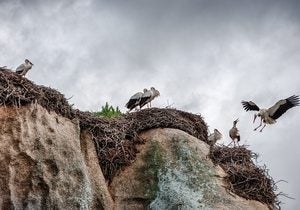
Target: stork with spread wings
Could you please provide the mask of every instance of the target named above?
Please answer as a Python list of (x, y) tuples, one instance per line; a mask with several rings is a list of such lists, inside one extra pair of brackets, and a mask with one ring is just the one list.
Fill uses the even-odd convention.
[(289, 109), (296, 106), (299, 106), (300, 104), (299, 96), (294, 95), (284, 99), (280, 100), (271, 107), (267, 109), (260, 109), (254, 102), (250, 101), (242, 101), (243, 108), (247, 111), (258, 111), (258, 113), (254, 115), (254, 117), (253, 124), (258, 116), (262, 120), (260, 121), (260, 125), (253, 130), (256, 130), (261, 127), (264, 122), (264, 126), (260, 129), (260, 133), (266, 126), (266, 124), (272, 124), (276, 123), (276, 120), (281, 116)]

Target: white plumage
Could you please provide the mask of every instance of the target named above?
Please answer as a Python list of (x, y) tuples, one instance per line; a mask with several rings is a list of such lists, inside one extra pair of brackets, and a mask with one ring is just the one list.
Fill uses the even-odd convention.
[(151, 108), (151, 101), (155, 99), (154, 98), (158, 97), (159, 95), (160, 97), (160, 92), (153, 87), (151, 87), (150, 90), (146, 90), (148, 91), (144, 93), (141, 99), (140, 104), (140, 108), (141, 108), (146, 105), (149, 107), (148, 105), (149, 103)]
[(160, 92), (156, 89), (153, 87), (151, 87), (150, 90), (152, 94), (151, 95), (150, 102), (149, 100), (150, 106), (151, 108), (151, 101), (155, 99), (154, 98), (158, 97), (159, 95), (160, 97)]
[(208, 141), (212, 143), (210, 144), (213, 145), (219, 140), (222, 138), (222, 134), (216, 129), (213, 130), (215, 131), (208, 136)]
[(130, 113), (130, 111), (138, 106), (139, 106), (139, 104), (144, 93), (147, 91), (148, 91), (145, 87), (144, 92), (143, 94), (142, 92), (138, 92), (132, 96), (131, 96), (129, 100), (125, 106), (125, 107), (129, 109), (128, 113), (129, 111)]
[(150, 102), (152, 95), (152, 94), (151, 90), (149, 90), (145, 88), (144, 91), (144, 92), (139, 103), (140, 108), (141, 108)]
[(32, 68), (33, 64), (34, 63), (32, 63), (27, 59), (25, 59), (25, 63), (24, 63), (17, 67), (16, 72), (18, 74), (22, 76), (25, 76), (30, 69)]

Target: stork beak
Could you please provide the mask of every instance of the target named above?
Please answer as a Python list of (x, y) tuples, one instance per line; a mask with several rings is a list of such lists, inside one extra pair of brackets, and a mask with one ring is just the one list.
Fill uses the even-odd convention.
[(257, 114), (254, 114), (253, 124), (254, 122), (255, 124), (256, 117), (257, 119)]

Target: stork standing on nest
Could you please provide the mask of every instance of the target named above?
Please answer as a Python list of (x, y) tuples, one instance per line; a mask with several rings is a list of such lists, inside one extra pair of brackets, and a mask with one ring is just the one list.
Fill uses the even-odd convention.
[(260, 133), (266, 126), (266, 124), (272, 124), (276, 123), (276, 120), (281, 116), (289, 109), (293, 107), (298, 106), (300, 105), (299, 100), (299, 96), (294, 95), (284, 99), (280, 100), (277, 102), (271, 107), (267, 109), (260, 109), (254, 102), (250, 101), (242, 101), (243, 108), (247, 111), (258, 111), (258, 113), (254, 115), (254, 117), (253, 124), (258, 116), (259, 118), (260, 116), (260, 125), (253, 130), (255, 131), (261, 127), (264, 122), (264, 126), (260, 129)]
[(237, 120), (233, 121), (233, 126), (229, 131), (229, 135), (232, 140), (229, 145), (233, 142), (234, 143), (234, 147), (235, 145), (236, 147), (235, 140), (237, 140), (237, 145), (239, 145), (238, 143), (240, 140), (240, 136), (238, 128), (236, 127), (237, 123), (239, 120), (240, 119), (235, 119)]
[(208, 141), (211, 142), (211, 145), (215, 145), (216, 142), (222, 138), (222, 134), (216, 129), (213, 130), (215, 131), (208, 136)]
[(128, 112), (130, 112), (130, 111), (138, 106), (139, 106), (140, 101), (143, 95), (146, 91), (149, 91), (146, 89), (144, 89), (144, 93), (140, 92), (138, 92), (132, 96), (131, 97), (125, 106), (125, 107), (129, 109)]
[(151, 108), (151, 101), (155, 99), (154, 98), (158, 97), (159, 95), (160, 97), (160, 92), (153, 87), (151, 87), (150, 90), (152, 94), (151, 95), (151, 96), (149, 103)]
[(28, 59), (25, 59), (25, 63), (24, 63), (17, 67), (16, 72), (18, 74), (22, 76), (25, 76), (30, 69), (31, 69), (33, 65), (32, 61), (31, 63)]
[(144, 91), (144, 92), (139, 103), (140, 109), (151, 101), (152, 93), (152, 91), (145, 88)]

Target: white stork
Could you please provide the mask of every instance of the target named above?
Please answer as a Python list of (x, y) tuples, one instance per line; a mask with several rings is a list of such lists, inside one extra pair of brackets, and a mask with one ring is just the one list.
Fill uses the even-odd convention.
[(32, 68), (33, 64), (34, 63), (32, 63), (27, 59), (25, 59), (25, 63), (24, 63), (17, 67), (16, 72), (18, 74), (22, 76), (25, 76), (30, 69)]
[(222, 134), (216, 129), (213, 130), (215, 131), (208, 136), (208, 141), (212, 143), (210, 144), (213, 145), (219, 140), (222, 138)]
[(131, 97), (125, 106), (125, 107), (129, 109), (128, 112), (130, 112), (130, 111), (138, 106), (142, 97), (145, 92), (148, 91), (145, 87), (144, 92), (144, 93), (140, 92), (137, 93), (132, 96)]
[(159, 96), (160, 96), (160, 92), (153, 87), (151, 87), (150, 90), (152, 94), (151, 93), (151, 97), (149, 102), (150, 104), (150, 108), (151, 106), (151, 101), (155, 98)]
[(150, 102), (152, 95), (152, 91), (145, 88), (144, 91), (144, 92), (139, 103), (140, 109), (144, 106)]
[(264, 126), (261, 128), (260, 133), (265, 128), (266, 124), (272, 124), (276, 123), (276, 120), (289, 109), (293, 107), (298, 106), (300, 105), (299, 100), (299, 96), (294, 95), (284, 99), (280, 100), (271, 107), (267, 109), (260, 109), (254, 102), (250, 101), (242, 101), (243, 108), (247, 111), (258, 111), (258, 113), (254, 115), (254, 117), (253, 124), (258, 116), (259, 117), (261, 118), (260, 125), (253, 130), (256, 130), (263, 125), (261, 124), (264, 123)]
[(233, 121), (233, 126), (229, 131), (229, 135), (232, 140), (229, 145), (233, 142), (235, 147), (236, 143), (235, 145), (235, 138), (237, 141), (237, 145), (239, 145), (238, 143), (240, 140), (240, 136), (238, 128), (237, 129), (236, 125), (239, 120), (240, 119), (235, 119), (237, 120)]

